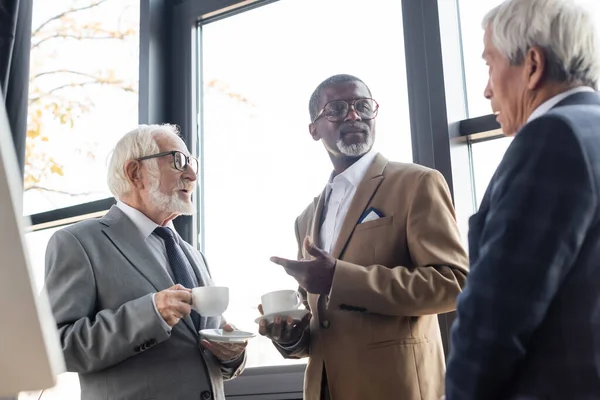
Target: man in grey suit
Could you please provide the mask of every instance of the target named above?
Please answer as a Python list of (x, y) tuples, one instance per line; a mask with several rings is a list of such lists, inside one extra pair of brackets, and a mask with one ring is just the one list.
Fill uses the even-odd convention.
[(194, 213), (191, 198), (198, 170), (198, 161), (190, 155), (175, 127), (168, 125), (144, 125), (125, 135), (115, 146), (108, 170), (108, 186), (118, 201), (103, 218), (80, 222), (56, 232), (49, 241), (46, 256), (46, 286), (58, 328), (68, 371), (77, 372), (80, 378), (82, 400), (116, 399), (131, 400), (224, 399), (223, 380), (239, 376), (245, 364), (245, 344), (227, 344), (201, 340), (197, 331), (208, 328), (233, 329), (221, 318), (203, 317), (191, 309), (191, 287), (213, 285), (204, 256), (178, 236), (171, 221), (179, 215)]

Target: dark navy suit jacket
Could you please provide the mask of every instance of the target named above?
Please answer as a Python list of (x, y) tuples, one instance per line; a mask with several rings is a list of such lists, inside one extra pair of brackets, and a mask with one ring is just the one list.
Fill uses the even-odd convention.
[(479, 210), (469, 221), (469, 243), (471, 268), (466, 287), (458, 298), (457, 319), (452, 329), (452, 351), (447, 365), (446, 400), (541, 399), (582, 400), (600, 399), (600, 223), (599, 212), (600, 164), (600, 96), (594, 92), (578, 92), (564, 99), (548, 112), (526, 124), (517, 134), (490, 182)]

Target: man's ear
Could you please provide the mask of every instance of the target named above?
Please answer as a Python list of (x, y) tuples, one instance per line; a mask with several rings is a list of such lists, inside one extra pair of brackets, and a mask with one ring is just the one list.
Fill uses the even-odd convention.
[(317, 131), (315, 123), (310, 123), (309, 126), (309, 132), (313, 139), (313, 140), (317, 141), (320, 140), (320, 137)]
[(135, 160), (130, 160), (125, 163), (124, 169), (125, 175), (127, 179), (132, 186), (137, 189), (143, 189), (144, 187), (141, 170), (141, 165), (139, 161)]
[(524, 59), (524, 72), (527, 83), (527, 88), (530, 90), (534, 90), (538, 88), (542, 82), (546, 71), (547, 58), (541, 47), (533, 46), (527, 52)]

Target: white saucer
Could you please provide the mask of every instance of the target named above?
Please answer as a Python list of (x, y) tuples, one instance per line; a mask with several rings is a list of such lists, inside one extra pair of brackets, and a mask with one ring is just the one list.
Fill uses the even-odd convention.
[(296, 320), (300, 320), (310, 312), (306, 309), (295, 309), (293, 310), (276, 313), (269, 314), (261, 316), (255, 319), (255, 321), (258, 325), (261, 319), (267, 319), (267, 323), (273, 323), (274, 317), (278, 316), (285, 317), (289, 316)]
[(222, 329), (205, 329), (200, 331), (200, 334), (210, 341), (217, 342), (242, 343), (255, 336), (255, 334), (250, 332), (235, 330), (231, 332), (226, 331)]

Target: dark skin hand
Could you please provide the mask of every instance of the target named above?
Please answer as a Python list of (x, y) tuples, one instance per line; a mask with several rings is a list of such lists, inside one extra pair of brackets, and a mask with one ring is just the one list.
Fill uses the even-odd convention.
[(307, 260), (291, 260), (278, 257), (271, 257), (271, 261), (282, 266), (285, 269), (286, 273), (296, 279), (300, 286), (304, 288), (307, 292), (315, 294), (329, 294), (331, 290), (337, 260), (325, 251), (319, 248), (307, 236), (304, 241), (304, 247), (307, 252), (313, 259)]
[[(301, 321), (295, 320), (289, 316), (276, 316), (270, 325), (266, 319), (261, 319), (259, 323), (259, 334), (267, 337), (277, 343), (283, 345), (289, 345), (297, 343), (300, 339), (303, 332), (309, 324), (312, 314), (308, 313)], [(258, 305), (258, 309), (261, 315), (264, 315), (262, 305)]]

